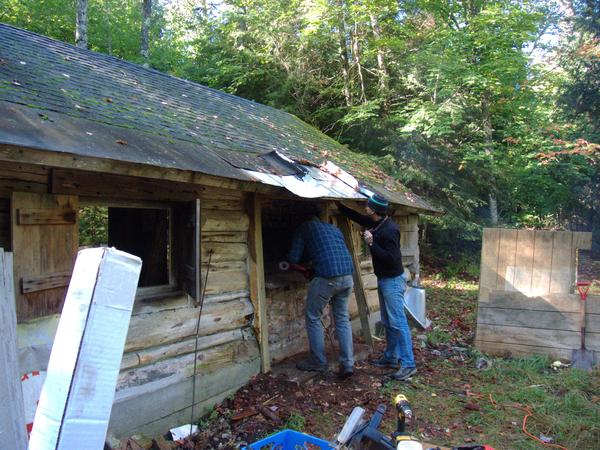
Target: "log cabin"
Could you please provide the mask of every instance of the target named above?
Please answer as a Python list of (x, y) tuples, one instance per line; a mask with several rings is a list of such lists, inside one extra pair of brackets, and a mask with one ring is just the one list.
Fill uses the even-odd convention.
[[(332, 199), (361, 208), (368, 192), (378, 191), (389, 199), (402, 232), (402, 251), (406, 265), (418, 272), (418, 215), (439, 213), (437, 209), (384, 175), (370, 158), (355, 153), (288, 113), (153, 70), (0, 23), (0, 247), (14, 254), (14, 277), (20, 374), (45, 370), (77, 251), (85, 245), (109, 245), (141, 257), (143, 266), (118, 380), (109, 430), (114, 436), (163, 432), (170, 427), (189, 422), (192, 402), (197, 416), (238, 389), (254, 375), (307, 348), (303, 316), (306, 281), (300, 274), (278, 271), (278, 262), (283, 260), (306, 202), (316, 202), (325, 207), (325, 218), (344, 230), (357, 267), (355, 292), (350, 304), (356, 328), (369, 338), (368, 330), (378, 318), (376, 282), (368, 256), (360, 244), (356, 228), (338, 215)], [(192, 377), (196, 371), (195, 396), (192, 400)], [(198, 337), (196, 331), (200, 304), (202, 308)]]

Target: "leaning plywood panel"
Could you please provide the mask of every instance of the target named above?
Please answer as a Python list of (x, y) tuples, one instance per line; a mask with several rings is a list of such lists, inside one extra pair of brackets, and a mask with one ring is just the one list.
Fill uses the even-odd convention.
[(18, 450), (25, 450), (27, 446), (27, 435), (25, 425), (25, 414), (18, 365), (16, 341), (16, 314), (14, 302), (14, 294), (12, 274), (12, 254), (6, 253), (0, 248), (0, 394), (3, 404), (0, 408), (0, 442), (3, 447)]
[(121, 358), (141, 267), (141, 259), (114, 249), (83, 249), (78, 255), (49, 362), (47, 376), (36, 413), (29, 450), (48, 449), (95, 449), (102, 448), (107, 430)]

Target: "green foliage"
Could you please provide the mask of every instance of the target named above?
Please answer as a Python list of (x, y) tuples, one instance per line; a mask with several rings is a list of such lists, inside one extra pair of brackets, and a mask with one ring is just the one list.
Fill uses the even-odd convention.
[(295, 430), (301, 432), (305, 430), (306, 423), (306, 419), (300, 412), (293, 411), (289, 416), (286, 421), (282, 428), (283, 429), (290, 429)]
[(108, 242), (108, 207), (87, 206), (79, 209), (79, 242), (80, 246), (106, 246)]
[[(415, 0), (400, 3), (389, 0), (341, 1), (226, 0), (217, 7), (200, 7), (192, 0), (176, 2), (155, 2), (150, 32), (150, 65), (156, 69), (289, 111), (372, 160), (379, 160), (381, 169), (446, 211), (444, 216), (427, 221), (427, 239), (432, 251), (451, 263), (450, 272), (474, 272), (461, 254), (478, 253), (482, 226), (494, 226), (492, 205), (496, 203), (501, 225), (596, 230), (600, 241), (600, 183), (598, 152), (580, 152), (582, 138), (592, 143), (600, 141), (599, 7), (594, 0), (575, 0), (571, 19), (562, 17), (556, 0), (482, 0), (470, 3), (445, 0)], [(89, 0), (89, 48), (140, 63), (141, 1)], [(72, 43), (74, 39), (75, 7), (74, 0), (0, 0), (0, 20)], [(531, 48), (549, 48), (545, 38), (551, 30), (563, 38), (555, 50), (562, 69), (538, 63), (531, 56)]]

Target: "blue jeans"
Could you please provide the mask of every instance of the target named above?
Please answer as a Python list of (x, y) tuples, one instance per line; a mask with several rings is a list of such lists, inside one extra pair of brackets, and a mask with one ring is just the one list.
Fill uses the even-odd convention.
[(407, 286), (406, 282), (402, 276), (398, 276), (391, 278), (378, 278), (378, 291), (381, 319), (386, 332), (386, 348), (384, 354), (384, 358), (393, 362), (400, 360), (402, 367), (409, 368), (415, 368), (415, 364), (412, 346), (412, 339), (404, 309), (404, 292)]
[(353, 285), (352, 275), (328, 278), (315, 277), (310, 283), (307, 295), (307, 304), (305, 318), (308, 338), (312, 360), (316, 363), (324, 366), (328, 364), (325, 352), (324, 333), (321, 317), (327, 304), (331, 302), (336, 335), (339, 346), (339, 364), (345, 368), (353, 368), (353, 350), (352, 333), (348, 308), (348, 299), (352, 291)]

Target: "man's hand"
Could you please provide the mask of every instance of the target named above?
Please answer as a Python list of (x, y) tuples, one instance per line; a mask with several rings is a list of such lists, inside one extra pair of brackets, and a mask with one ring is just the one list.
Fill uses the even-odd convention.
[(368, 246), (371, 246), (373, 241), (373, 236), (371, 232), (367, 230), (363, 233), (363, 237), (365, 242)]

